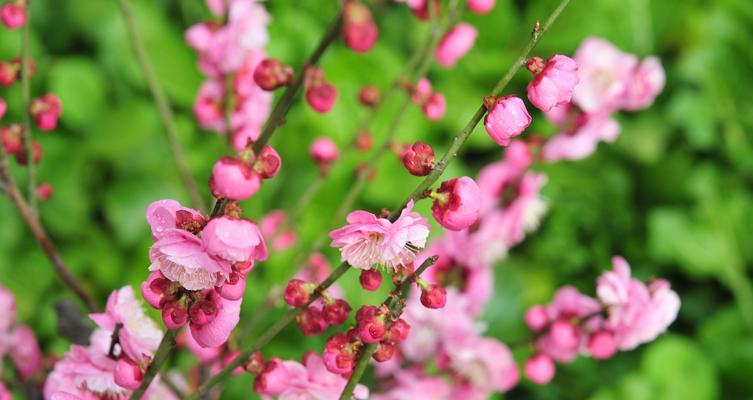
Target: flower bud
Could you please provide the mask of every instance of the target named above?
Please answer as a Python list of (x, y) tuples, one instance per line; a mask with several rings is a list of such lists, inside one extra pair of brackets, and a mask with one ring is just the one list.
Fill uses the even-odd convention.
[(427, 176), (435, 166), (435, 156), (432, 147), (425, 143), (417, 141), (403, 152), (401, 159), (403, 164), (410, 173), (415, 176)]
[(306, 88), (305, 95), (305, 99), (311, 108), (320, 113), (326, 113), (330, 111), (336, 101), (338, 94), (337, 89), (331, 84), (327, 82), (320, 82)]
[(386, 340), (387, 339), (394, 342), (402, 342), (407, 338), (410, 331), (410, 326), (404, 319), (399, 319), (392, 323), (388, 329), (386, 336)]
[(30, 108), (30, 113), (35, 120), (40, 130), (45, 131), (50, 131), (56, 128), (58, 119), (62, 111), (62, 107), (61, 102), (58, 97), (52, 94), (48, 93), (32, 101)]
[(385, 341), (379, 343), (376, 350), (372, 356), (375, 361), (380, 362), (384, 362), (390, 360), (393, 356), (395, 352), (395, 347), (394, 343)]
[(358, 23), (345, 23), (342, 30), (343, 39), (346, 45), (353, 50), (360, 53), (368, 52), (373, 46), (378, 38), (379, 31), (377, 25), (371, 20)]
[(534, 383), (541, 385), (545, 384), (551, 381), (555, 374), (555, 366), (553, 360), (549, 357), (543, 354), (539, 354), (527, 360), (524, 367), (526, 377)]
[(335, 374), (346, 374), (351, 372), (355, 364), (355, 352), (349, 350), (350, 340), (346, 334), (341, 332), (334, 335), (328, 339), (322, 357), (327, 370)]
[(541, 69), (540, 59), (533, 58), (534, 62), (529, 64), (527, 61), (527, 66), (535, 75), (527, 87), (527, 92), (528, 98), (533, 105), (545, 112), (549, 111), (556, 106), (566, 104), (570, 102), (574, 88), (579, 83), (579, 78), (577, 73), (578, 67), (575, 61), (568, 57), (561, 55), (555, 55), (548, 59), (545, 65)]
[(311, 145), (309, 151), (310, 155), (319, 166), (322, 174), (326, 174), (328, 171), (329, 165), (337, 159), (339, 154), (336, 144), (330, 139), (326, 137), (319, 137)]
[(366, 306), (358, 310), (362, 317), (359, 320), (357, 315), (358, 324), (357, 329), (359, 337), (364, 343), (373, 343), (381, 341), (386, 333), (386, 328), (384, 318), (375, 306)]
[(256, 170), (263, 179), (269, 179), (277, 175), (281, 166), (281, 159), (277, 151), (269, 145), (266, 145), (261, 152), (254, 163), (254, 170)]
[(600, 330), (592, 334), (588, 342), (588, 350), (593, 358), (601, 360), (611, 358), (616, 353), (617, 347), (617, 343), (613, 333), (606, 330)]
[(473, 25), (466, 23), (459, 23), (444, 35), (436, 49), (435, 54), (438, 63), (445, 68), (450, 68), (472, 48), (478, 34), (477, 30)]
[(312, 291), (311, 285), (299, 279), (293, 279), (288, 282), (285, 289), (284, 298), (287, 304), (293, 307), (300, 307), (305, 305), (309, 302)]
[(257, 376), (254, 382), (254, 391), (262, 395), (275, 396), (279, 395), (289, 387), (291, 377), (279, 358), (274, 358), (266, 363), (262, 371)]
[(526, 324), (532, 331), (537, 332), (544, 328), (547, 324), (549, 322), (546, 310), (543, 306), (539, 305), (534, 305), (527, 310), (524, 317), (524, 320)]
[(446, 303), (446, 291), (444, 287), (437, 285), (430, 285), (425, 289), (423, 289), (420, 298), (421, 303), (426, 307), (432, 309), (439, 309), (444, 307)]
[(258, 350), (250, 355), (248, 359), (243, 363), (243, 369), (250, 373), (251, 375), (256, 376), (260, 374), (263, 370), (265, 365), (263, 354)]
[(36, 187), (35, 194), (38, 200), (44, 201), (48, 200), (52, 197), (53, 193), (53, 189), (51, 185), (50, 184), (45, 182), (45, 183), (40, 184), (37, 188)]
[(361, 105), (365, 107), (374, 107), (379, 104), (381, 98), (381, 94), (379, 90), (376, 86), (370, 85), (364, 85), (359, 92), (358, 98)]
[(468, 7), (470, 11), (476, 14), (485, 14), (489, 12), (494, 8), (496, 0), (468, 0)]
[(12, 63), (8, 62), (0, 62), (0, 86), (9, 86), (16, 81), (19, 77), (19, 70), (18, 66)]
[(367, 270), (362, 270), (359, 279), (360, 283), (363, 288), (369, 291), (373, 291), (377, 290), (380, 286), (382, 281), (382, 274), (378, 270), (374, 269), (369, 269)]
[(0, 99), (0, 119), (2, 119), (5, 114), (7, 110), (7, 104), (5, 100), (1, 98)]
[(323, 317), (329, 324), (334, 325), (339, 325), (345, 322), (347, 319), (351, 310), (350, 306), (345, 300), (341, 299), (336, 299), (330, 303), (326, 303), (323, 309)]
[(232, 200), (239, 201), (244, 200), (252, 196), (259, 190), (261, 182), (261, 178), (258, 173), (241, 161), (231, 157), (222, 157), (215, 163), (209, 183), (210, 189), (213, 195), (218, 198), (226, 198)]
[(155, 309), (160, 309), (169, 295), (168, 289), (169, 289), (171, 282), (159, 271), (152, 271), (149, 275), (146, 281), (141, 284), (141, 292), (145, 301)]
[(246, 285), (246, 279), (245, 275), (234, 271), (229, 276), (229, 277), (224, 284), (216, 289), (219, 295), (224, 298), (228, 300), (238, 300), (242, 298), (245, 291)]
[(113, 377), (116, 384), (128, 390), (135, 390), (140, 386), (144, 378), (144, 371), (133, 361), (126, 357), (121, 357), (116, 363)]
[(511, 138), (519, 135), (529, 126), (531, 119), (522, 100), (513, 96), (499, 98), (492, 104), (488, 104), (489, 113), (485, 117), (484, 124), (488, 134), (498, 145), (503, 146), (509, 145)]
[(325, 331), (328, 326), (328, 322), (324, 319), (321, 307), (310, 306), (295, 318), (297, 323), (302, 333), (306, 336), (318, 335)]
[(188, 321), (188, 310), (185, 304), (177, 300), (173, 300), (165, 304), (162, 310), (162, 318), (164, 323), (168, 329), (176, 329), (185, 325)]
[(550, 334), (553, 341), (559, 348), (572, 349), (577, 347), (579, 343), (579, 336), (575, 326), (570, 322), (566, 320), (557, 320), (551, 325)]
[(428, 100), (424, 103), (422, 107), (422, 111), (427, 119), (434, 121), (440, 119), (444, 116), (446, 109), (446, 101), (444, 95), (438, 92), (434, 92), (429, 96)]
[(193, 303), (189, 309), (189, 317), (192, 324), (202, 326), (214, 321), (219, 311), (217, 305), (214, 300), (210, 298), (206, 298)]
[(274, 59), (264, 59), (254, 68), (253, 77), (255, 83), (264, 90), (271, 91), (283, 86), (289, 85), (294, 80), (292, 68), (284, 65), (278, 60)]
[(0, 7), (0, 19), (5, 26), (9, 29), (16, 29), (24, 25), (26, 18), (26, 14), (25, 9), (23, 5), (15, 2), (9, 2)]
[(481, 191), (473, 179), (465, 177), (451, 179), (442, 183), (440, 187), (436, 192), (432, 207), (433, 215), (439, 224), (445, 228), (454, 231), (458, 231), (466, 228), (474, 224), (479, 219), (481, 204)]

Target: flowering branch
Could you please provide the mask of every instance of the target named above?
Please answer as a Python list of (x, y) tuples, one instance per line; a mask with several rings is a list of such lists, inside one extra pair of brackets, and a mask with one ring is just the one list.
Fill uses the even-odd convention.
[[(232, 370), (242, 364), (247, 358), (260, 349), (270, 341), (310, 305), (322, 296), (323, 292), (345, 273), (350, 267), (348, 263), (343, 262), (323, 281), (316, 288), (308, 301), (304, 306), (291, 309), (260, 336), (256, 342), (244, 351), (233, 361), (228, 364), (218, 373), (198, 388), (188, 399), (196, 399), (200, 396), (207, 393), (212, 387), (228, 378), (231, 374)], [(411, 195), (405, 203), (391, 212), (389, 220), (395, 221), (410, 199), (421, 199), (425, 191), (439, 179), (446, 167), (457, 155), (460, 148), (486, 112), (486, 108), (482, 105), (463, 130), (453, 140), (452, 144), (439, 163)], [(515, 73), (520, 69), (528, 55), (538, 43), (543, 33), (547, 31), (571, 0), (562, 0), (558, 7), (553, 11), (541, 29), (534, 30), (533, 36), (514, 63), (491, 92), (496, 94), (502, 91), (510, 81)]]
[(30, 112), (31, 97), (30, 88), (30, 58), (31, 60), (29, 39), (30, 33), (31, 7), (26, 7), (26, 20), (22, 32), (21, 55), (21, 71), (22, 103), (24, 108), (23, 115), (23, 135), (27, 161), (28, 181), (28, 191), (29, 207), (31, 212), (35, 217), (37, 214), (36, 177), (36, 167), (34, 161), (34, 154), (32, 142), (32, 134)]
[(159, 83), (139, 33), (137, 29), (130, 5), (127, 0), (118, 0), (119, 5), (127, 30), (133, 50), (153, 98), (157, 106), (168, 141), (169, 146), (184, 184), (189, 194), (192, 207), (204, 210), (205, 205), (191, 172), (180, 142), (171, 106)]
[[(395, 315), (401, 301), (405, 299), (409, 287), (425, 270), (436, 262), (439, 257), (435, 255), (428, 258), (424, 261), (414, 273), (404, 279), (387, 298), (384, 303), (389, 308), (391, 313)], [(354, 389), (360, 380), (372, 356), (377, 349), (379, 342), (374, 343), (370, 343), (361, 350), (351, 376), (343, 390), (340, 396), (340, 400), (345, 400), (350, 399)]]
[(96, 303), (84, 289), (80, 283), (73, 275), (62, 259), (60, 255), (44, 229), (36, 213), (34, 213), (29, 205), (24, 198), (9, 171), (7, 158), (5, 153), (0, 150), (0, 178), (3, 182), (6, 193), (18, 211), (35, 238), (40, 245), (52, 264), (56, 272), (67, 286), (72, 290), (87, 307), (90, 312), (95, 312), (99, 309)]
[(163, 337), (153, 359), (144, 375), (143, 383), (134, 391), (130, 397), (131, 400), (139, 400), (156, 376), (158, 372), (166, 361), (170, 352), (175, 345), (176, 336), (178, 331), (175, 329), (168, 329), (168, 330)]

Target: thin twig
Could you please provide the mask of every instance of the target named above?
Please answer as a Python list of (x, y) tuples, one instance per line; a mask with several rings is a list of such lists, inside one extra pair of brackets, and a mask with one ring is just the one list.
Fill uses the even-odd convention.
[(168, 329), (163, 338), (155, 354), (153, 359), (144, 375), (144, 379), (139, 388), (134, 391), (130, 397), (131, 400), (140, 400), (142, 396), (158, 373), (164, 363), (166, 362), (170, 352), (175, 345), (175, 340), (178, 330), (172, 329)]
[[(437, 261), (438, 256), (433, 256), (426, 259), (413, 274), (405, 278), (387, 298), (384, 303), (389, 309), (393, 316), (400, 314), (396, 312), (401, 301), (405, 299), (409, 286), (429, 267)], [(354, 389), (360, 380), (372, 356), (377, 349), (378, 343), (372, 343), (365, 346), (360, 352), (357, 360), (350, 377), (340, 396), (340, 400), (345, 400), (350, 399)]]
[(35, 217), (38, 215), (36, 191), (36, 166), (34, 161), (33, 140), (30, 111), (31, 99), (30, 78), (30, 36), (31, 14), (31, 7), (25, 7), (26, 13), (26, 20), (23, 27), (21, 47), (21, 81), (22, 93), (23, 115), (23, 135), (26, 155), (28, 179), (28, 193), (29, 207), (31, 212)]
[(98, 307), (96, 303), (70, 271), (52, 242), (37, 216), (32, 211), (29, 205), (25, 200), (9, 171), (7, 157), (4, 152), (0, 151), (0, 178), (3, 182), (8, 196), (29, 228), (34, 237), (40, 245), (50, 261), (55, 271), (60, 277), (65, 285), (69, 287), (86, 306), (90, 312), (98, 312)]
[(119, 5), (132, 47), (149, 89), (156, 104), (163, 125), (170, 149), (184, 184), (188, 192), (191, 206), (198, 209), (205, 210), (205, 204), (197, 185), (191, 172), (180, 141), (171, 106), (168, 99), (160, 85), (140, 35), (128, 0), (118, 0)]

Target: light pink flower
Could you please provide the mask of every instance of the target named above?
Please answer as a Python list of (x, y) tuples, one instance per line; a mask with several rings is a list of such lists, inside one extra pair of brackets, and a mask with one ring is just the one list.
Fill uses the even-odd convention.
[(486, 213), (494, 209), (505, 205), (506, 194), (515, 187), (526, 169), (531, 165), (533, 158), (526, 144), (519, 141), (514, 141), (505, 149), (504, 158), (500, 161), (486, 165), (479, 173), (476, 181), (481, 191), (482, 201), (482, 213)]
[(89, 314), (89, 316), (97, 325), (101, 329), (112, 334), (118, 324), (123, 325), (118, 334), (121, 349), (131, 360), (138, 361), (145, 356), (151, 357), (158, 347), (163, 335), (153, 320), (146, 315), (142, 309), (141, 302), (136, 299), (134, 291), (130, 285), (115, 291), (109, 296), (104, 313)]
[(531, 119), (522, 100), (517, 96), (499, 97), (496, 102), (486, 116), (484, 122), (486, 130), (489, 135), (498, 145), (503, 146), (509, 145), (512, 137), (520, 135), (531, 123)]
[(624, 108), (631, 111), (638, 110), (650, 106), (653, 102), (655, 98), (663, 89), (666, 81), (665, 73), (660, 61), (657, 57), (648, 57), (640, 63), (627, 90)]
[(561, 55), (555, 55), (548, 59), (542, 71), (535, 75), (527, 87), (528, 98), (532, 104), (543, 111), (548, 111), (557, 105), (569, 103), (571, 99), (573, 90), (579, 81), (577, 73), (578, 67), (574, 60), (568, 57)]
[(385, 218), (379, 218), (373, 214), (365, 211), (355, 211), (350, 213), (347, 218), (348, 225), (330, 232), (330, 236), (333, 240), (330, 246), (341, 249), (341, 259), (348, 262), (353, 267), (361, 269), (368, 269), (380, 264), (391, 268), (412, 263), (415, 258), (417, 250), (424, 247), (429, 233), (430, 227), (425, 219), (412, 210), (413, 203), (411, 200), (394, 223)]
[(573, 94), (573, 101), (584, 111), (589, 114), (600, 113), (605, 114), (620, 108), (633, 78), (634, 71), (639, 62), (635, 55), (624, 53), (602, 38), (589, 37), (584, 40), (576, 52), (574, 58), (578, 66), (578, 74), (580, 82), (575, 88)]
[(281, 227), (286, 224), (287, 214), (282, 210), (274, 210), (267, 213), (260, 221), (260, 228), (263, 235), (268, 241), (272, 239), (271, 248), (278, 251), (282, 251), (295, 245), (297, 238), (295, 231), (289, 228), (289, 226), (285, 232), (280, 232)]
[(542, 150), (542, 154), (544, 159), (549, 162), (553, 162), (561, 160), (577, 160), (585, 158), (594, 152), (597, 146), (600, 141), (613, 142), (619, 134), (620, 130), (619, 124), (612, 118), (597, 116), (589, 116), (581, 114), (581, 121), (577, 123), (577, 127), (572, 132), (568, 131), (563, 132), (547, 140)]
[(193, 108), (194, 115), (202, 128), (215, 130), (221, 132), (225, 132), (226, 130), (223, 114), (223, 107), (224, 87), (221, 81), (207, 80), (201, 85), (196, 99)]
[(507, 391), (514, 387), (519, 382), (519, 371), (510, 351), (504, 344), (492, 338), (476, 337), (455, 337), (456, 340), (445, 348), (449, 361), (450, 368), (468, 380), (471, 385), (485, 391)]
[(42, 357), (41, 352), (35, 334), (28, 326), (20, 325), (14, 329), (9, 339), (10, 343), (10, 355), (13, 362), (22, 379), (25, 379), (37, 373), (42, 369), (42, 365), (41, 361)]
[(231, 301), (218, 296), (216, 305), (218, 309), (217, 314), (212, 321), (204, 325), (190, 324), (190, 333), (199, 345), (205, 347), (217, 347), (225, 343), (228, 339), (232, 331), (238, 324), (242, 299)]
[[(16, 304), (13, 294), (7, 289), (1, 286), (0, 287), (0, 334), (4, 335), (10, 328), (15, 320)], [(0, 351), (2, 348), (2, 343), (0, 343)]]
[(523, 241), (525, 234), (533, 231), (537, 229), (542, 218), (545, 214), (548, 208), (548, 204), (540, 195), (541, 188), (545, 185), (547, 179), (546, 175), (532, 172), (527, 172), (521, 178), (517, 190), (516, 197), (506, 206), (502, 212), (502, 223), (500, 227), (503, 233), (502, 237), (508, 247), (512, 247)]
[(477, 30), (474, 26), (467, 23), (459, 23), (444, 35), (436, 49), (435, 56), (439, 64), (445, 68), (449, 68), (455, 65), (460, 58), (461, 58), (472, 48), (478, 34)]
[(376, 394), (371, 397), (372, 400), (452, 400), (453, 387), (445, 380), (440, 377), (428, 376), (418, 369), (403, 369), (397, 371), (394, 377), (396, 381), (396, 385), (386, 392)]
[(222, 216), (210, 220), (201, 232), (202, 242), (208, 253), (215, 257), (228, 261), (244, 263), (250, 260), (266, 260), (268, 253), (262, 235), (257, 225), (249, 220)]
[(605, 325), (614, 332), (620, 350), (631, 350), (639, 345), (653, 340), (667, 329), (670, 324), (675, 320), (680, 307), (680, 298), (672, 289), (666, 280), (657, 279), (648, 286), (630, 276), (630, 268), (626, 261), (620, 257), (614, 257), (613, 261), (614, 269), (603, 274), (597, 281), (597, 291), (599, 298), (607, 307), (609, 315)]
[[(272, 359), (261, 374), (257, 377), (253, 388), (265, 399), (269, 399), (273, 396), (280, 399), (293, 400), (326, 399), (338, 398), (347, 383), (347, 379), (341, 376), (328, 371), (319, 355), (309, 352), (304, 357), (302, 364), (295, 361), (284, 361), (277, 359)], [(356, 399), (368, 399), (368, 389), (363, 385), (357, 385), (353, 394)]]
[(476, 223), (480, 215), (481, 203), (481, 192), (475, 181), (469, 177), (465, 176), (463, 177), (451, 179), (442, 183), (440, 187), (436, 192), (437, 196), (434, 201), (432, 207), (433, 215), (439, 224), (447, 229), (455, 231), (462, 230)]

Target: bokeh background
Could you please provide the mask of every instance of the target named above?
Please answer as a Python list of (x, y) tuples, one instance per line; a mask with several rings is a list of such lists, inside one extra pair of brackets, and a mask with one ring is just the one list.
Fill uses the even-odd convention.
[[(678, 319), (658, 341), (604, 362), (583, 359), (559, 368), (554, 382), (541, 388), (525, 383), (504, 397), (552, 399), (753, 399), (753, 292), (750, 266), (753, 261), (753, 77), (753, 4), (748, 0), (574, 0), (535, 52), (540, 55), (571, 54), (586, 36), (603, 36), (627, 52), (659, 55), (667, 72), (667, 86), (651, 109), (617, 115), (623, 131), (614, 145), (602, 144), (589, 159), (541, 166), (550, 178), (544, 192), (552, 207), (539, 229), (497, 266), (494, 298), (485, 311), (488, 334), (509, 342), (527, 335), (521, 316), (528, 305), (548, 301), (556, 288), (569, 282), (592, 295), (596, 278), (616, 253), (627, 257), (639, 278), (668, 277), (683, 303)], [(32, 52), (38, 65), (32, 93), (55, 92), (63, 101), (62, 125), (55, 132), (35, 134), (46, 152), (39, 168), (39, 180), (53, 184), (55, 196), (41, 205), (41, 217), (71, 268), (102, 304), (110, 291), (127, 284), (137, 285), (146, 277), (151, 240), (143, 212), (151, 201), (170, 197), (187, 202), (155, 108), (134, 58), (115, 0), (34, 0), (32, 6)], [(369, 54), (359, 55), (337, 42), (320, 63), (341, 94), (333, 112), (321, 116), (299, 103), (271, 141), (283, 157), (283, 170), (243, 207), (256, 220), (271, 208), (290, 209), (317, 172), (306, 153), (314, 137), (326, 135), (345, 145), (365, 112), (355, 102), (358, 89), (365, 82), (386, 88), (425, 35), (429, 26), (416, 21), (405, 7), (385, 0), (372, 1), (381, 39)], [(428, 123), (415, 107), (409, 111), (397, 134), (402, 140), (425, 140), (441, 152), (522, 48), (535, 19), (546, 17), (557, 1), (499, 1), (493, 13), (464, 16), (481, 31), (475, 47), (452, 71), (433, 67), (428, 76), (449, 101), (447, 115), (438, 123)], [(204, 191), (213, 162), (227, 151), (225, 139), (198, 129), (190, 109), (202, 78), (196, 67), (196, 56), (182, 41), (185, 28), (210, 16), (200, 0), (132, 0), (135, 17), (162, 84), (174, 105), (180, 134), (193, 173)], [(56, 333), (55, 301), (69, 297), (8, 200), (0, 198), (0, 282), (16, 294), (20, 319), (36, 329), (45, 353), (62, 355), (70, 343)], [(273, 0), (266, 4), (273, 17), (268, 53), (298, 67), (316, 43), (336, 9), (336, 2), (317, 0)], [(347, 155), (295, 226), (305, 244), (333, 226), (333, 216), (353, 178), (354, 167), (368, 156), (356, 153)], [(392, 154), (382, 159), (376, 179), (369, 184), (356, 206), (373, 211), (396, 206), (419, 179), (409, 176)], [(276, 254), (253, 271), (243, 309), (244, 319), (256, 314), (270, 286), (281, 283), (295, 267), (296, 250)], [(479, 127), (446, 176), (474, 175), (483, 164), (501, 158), (500, 150)], [(321, 350), (325, 336), (306, 339), (291, 325), (264, 352), (297, 359), (305, 350)], [(381, 301), (384, 293), (366, 294), (357, 288), (357, 276), (351, 272), (341, 281), (353, 305)], [(2, 29), (0, 33), (0, 60), (19, 54), (20, 34)], [(250, 376), (230, 382), (223, 398), (252, 398)], [(11, 107), (5, 121), (18, 119), (20, 91), (17, 85), (0, 91)], [(394, 105), (385, 107), (371, 130), (378, 144), (395, 112)], [(537, 112), (530, 132), (553, 134), (552, 129)], [(525, 70), (516, 76), (510, 90), (521, 94), (529, 77)], [(258, 327), (267, 327), (280, 312), (265, 316)], [(194, 362), (187, 354), (174, 361), (180, 366)], [(24, 185), (24, 174), (15, 167), (16, 178)]]

